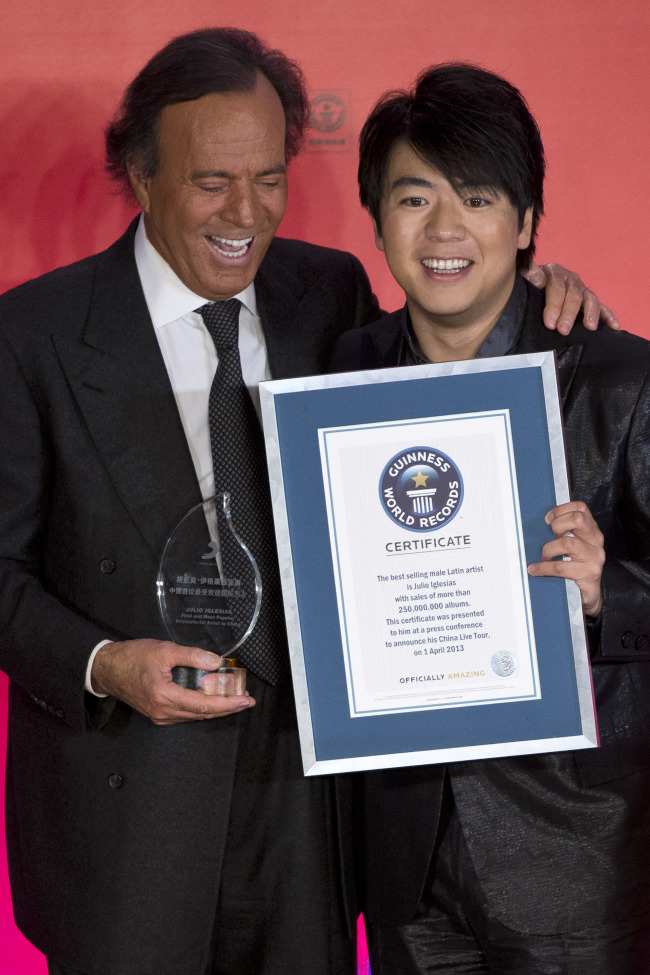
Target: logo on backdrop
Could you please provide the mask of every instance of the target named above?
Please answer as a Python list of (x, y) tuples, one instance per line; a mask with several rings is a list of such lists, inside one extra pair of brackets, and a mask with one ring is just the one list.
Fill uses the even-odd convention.
[(305, 141), (305, 151), (310, 152), (350, 152), (357, 143), (351, 128), (352, 112), (352, 91), (344, 89), (327, 89), (318, 91), (310, 91), (310, 112)]
[(439, 529), (453, 519), (462, 504), (463, 496), (463, 484), (460, 471), (448, 456), (435, 448), (415, 445), (397, 454), (386, 465), (380, 478), (379, 491), (382, 505), (389, 518), (401, 526), (412, 531), (427, 532)]
[(334, 93), (317, 95), (311, 100), (309, 125), (318, 132), (329, 133), (334, 132), (341, 128), (345, 121), (346, 115), (346, 107), (344, 101)]

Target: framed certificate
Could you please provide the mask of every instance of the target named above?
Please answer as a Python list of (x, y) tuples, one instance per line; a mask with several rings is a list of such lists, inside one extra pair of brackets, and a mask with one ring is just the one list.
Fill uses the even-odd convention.
[(527, 564), (539, 561), (542, 545), (553, 537), (543, 518), (549, 509), (570, 499), (554, 355), (546, 353), (268, 382), (260, 388), (305, 775), (581, 748), (598, 745), (588, 652), (579, 592), (573, 581), (528, 577)]

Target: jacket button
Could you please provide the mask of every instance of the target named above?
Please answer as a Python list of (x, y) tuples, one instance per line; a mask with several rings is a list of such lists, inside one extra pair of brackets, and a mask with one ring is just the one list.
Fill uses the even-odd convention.
[(102, 573), (107, 574), (114, 573), (116, 566), (113, 560), (109, 559), (102, 559), (100, 563), (100, 569)]
[(633, 643), (633, 635), (631, 631), (627, 631), (623, 633), (621, 640), (621, 644), (624, 649), (627, 649), (631, 647)]
[(122, 787), (124, 779), (122, 775), (114, 773), (110, 775), (108, 780), (109, 786), (113, 789), (118, 789)]
[(650, 641), (647, 634), (643, 634), (636, 638), (634, 643), (635, 649), (639, 651), (643, 651), (647, 649), (649, 645)]

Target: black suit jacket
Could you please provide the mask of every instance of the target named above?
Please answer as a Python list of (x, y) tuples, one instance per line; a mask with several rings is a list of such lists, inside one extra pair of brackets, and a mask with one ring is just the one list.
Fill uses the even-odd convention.
[[(90, 649), (104, 638), (166, 637), (157, 608), (155, 581), (158, 562), (170, 530), (201, 497), (191, 457), (134, 264), (133, 227), (105, 252), (17, 288), (0, 299), (0, 665), (11, 677), (6, 797), (8, 855), (17, 924), (42, 951), (75, 970), (120, 974), (181, 975), (198, 972), (200, 946), (209, 944), (225, 838), (238, 731), (236, 717), (160, 728), (122, 703), (84, 694), (84, 675)], [(324, 371), (334, 339), (352, 321), (362, 325), (379, 313), (361, 264), (350, 255), (289, 240), (275, 240), (256, 276), (256, 288), (273, 378)]]
[[(593, 335), (578, 324), (568, 338), (546, 330), (542, 323), (543, 296), (529, 285), (526, 320), (513, 353), (556, 350), (573, 497), (587, 502), (604, 535), (607, 560), (603, 575), (603, 607), (600, 626), (592, 632), (593, 675), (601, 741), (601, 749), (450, 765), (448, 770), (457, 808), (472, 859), (494, 916), (513, 929), (541, 934), (568, 930), (649, 910), (647, 879), (650, 873), (650, 819), (646, 810), (650, 787), (650, 344), (639, 338), (602, 329)], [(403, 924), (414, 915), (422, 892), (436, 836), (444, 770), (440, 765), (369, 773), (361, 777), (357, 845), (361, 853), (363, 906), (369, 919), (388, 924)], [(390, 367), (400, 363), (402, 310), (340, 339), (330, 367), (335, 370)]]

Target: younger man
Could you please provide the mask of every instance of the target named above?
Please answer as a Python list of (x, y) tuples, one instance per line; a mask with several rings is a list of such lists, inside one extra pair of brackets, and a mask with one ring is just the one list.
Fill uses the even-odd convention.
[(406, 307), (340, 339), (332, 363), (333, 370), (376, 368), (550, 350), (557, 352), (573, 498), (546, 514), (555, 538), (543, 547), (540, 562), (529, 567), (531, 575), (570, 577), (579, 586), (590, 635), (601, 740), (601, 749), (370, 773), (363, 778), (359, 843), (365, 855), (364, 900), (373, 975), (413, 975), (432, 972), (588, 975), (645, 974), (650, 954), (650, 822), (645, 808), (650, 787), (650, 599), (650, 427), (650, 345), (640, 338), (603, 329), (590, 338), (580, 324), (567, 338), (543, 328), (541, 297), (516, 272), (529, 266), (543, 203), (544, 155), (539, 131), (520, 93), (502, 78), (468, 65), (454, 64), (426, 70), (412, 92), (389, 93), (376, 105), (361, 134), (360, 197), (372, 216), (377, 244), (406, 295)]

